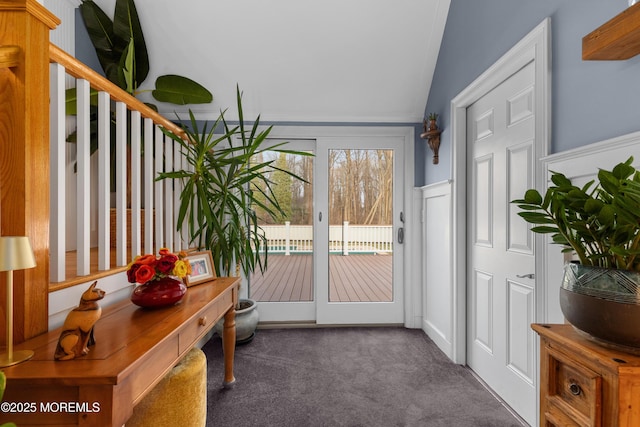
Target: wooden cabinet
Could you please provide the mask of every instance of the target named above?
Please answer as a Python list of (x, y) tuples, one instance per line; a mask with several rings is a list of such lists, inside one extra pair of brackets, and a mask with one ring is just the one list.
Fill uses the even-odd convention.
[(233, 383), (233, 359), (235, 344), (235, 304), (238, 298), (239, 278), (224, 277), (189, 288), (183, 300), (175, 306), (158, 309), (142, 309), (126, 300), (106, 308), (95, 327), (96, 344), (91, 347), (88, 355), (69, 361), (55, 361), (53, 357), (60, 332), (56, 330), (41, 335), (16, 346), (16, 350), (25, 349), (35, 350), (34, 357), (29, 361), (3, 369), (7, 377), (7, 387), (0, 410), (0, 423), (11, 421), (20, 426), (43, 425), (69, 426), (73, 425), (92, 426), (122, 426), (131, 415), (135, 406), (181, 359), (213, 326), (218, 320), (224, 317), (223, 347), (225, 359), (224, 383)]
[(547, 325), (535, 323), (532, 327), (540, 336), (540, 426), (547, 427), (573, 426), (588, 427), (640, 427), (640, 355), (614, 350), (589, 340), (568, 324)]

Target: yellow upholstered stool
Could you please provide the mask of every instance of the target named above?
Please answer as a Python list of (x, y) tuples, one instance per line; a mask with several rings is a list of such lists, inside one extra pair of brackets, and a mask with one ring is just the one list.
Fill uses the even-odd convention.
[(206, 423), (207, 399), (207, 368), (206, 357), (200, 349), (194, 348), (152, 389), (134, 409), (132, 417), (126, 422), (126, 427), (152, 426), (156, 427), (160, 426), (203, 427)]

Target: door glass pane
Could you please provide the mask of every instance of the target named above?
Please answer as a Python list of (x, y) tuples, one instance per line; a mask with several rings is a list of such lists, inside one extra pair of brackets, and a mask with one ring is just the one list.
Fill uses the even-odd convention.
[(388, 302), (393, 300), (392, 262), (393, 258), (393, 150), (370, 149), (356, 150), (331, 149), (329, 156), (329, 302)]
[[(267, 239), (268, 248), (267, 269), (263, 274), (258, 269), (250, 277), (250, 297), (258, 301), (285, 302), (313, 301), (313, 276), (312, 272), (313, 238), (313, 157), (270, 151), (260, 153), (261, 158), (254, 159), (258, 162), (273, 160), (276, 169), (288, 170), (306, 180), (306, 182), (295, 179), (281, 170), (274, 171), (269, 178), (275, 195), (285, 214), (273, 219), (259, 206), (254, 206), (261, 227)], [(257, 187), (254, 191), (262, 191)]]

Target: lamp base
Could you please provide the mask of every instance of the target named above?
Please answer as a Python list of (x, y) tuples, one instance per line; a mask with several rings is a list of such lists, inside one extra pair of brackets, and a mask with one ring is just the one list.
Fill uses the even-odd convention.
[(30, 350), (21, 350), (17, 351), (14, 351), (11, 358), (7, 353), (0, 354), (0, 367), (6, 367), (18, 364), (22, 362), (30, 359), (34, 354), (34, 352)]

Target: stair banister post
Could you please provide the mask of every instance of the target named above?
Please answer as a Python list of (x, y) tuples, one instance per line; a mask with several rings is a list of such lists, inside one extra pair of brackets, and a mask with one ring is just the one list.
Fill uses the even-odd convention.
[[(0, 103), (0, 235), (29, 236), (37, 264), (35, 268), (17, 272), (14, 276), (14, 340), (18, 343), (47, 331), (48, 327), (49, 249), (49, 63), (49, 32), (59, 24), (60, 20), (35, 0), (0, 0), (0, 46), (16, 46), (20, 51), (18, 63), (14, 66), (0, 69), (0, 87), (2, 91)], [(0, 291), (0, 307), (5, 306), (5, 292)], [(3, 290), (6, 285), (3, 277), (0, 286)], [(2, 332), (2, 342), (6, 340)]]

